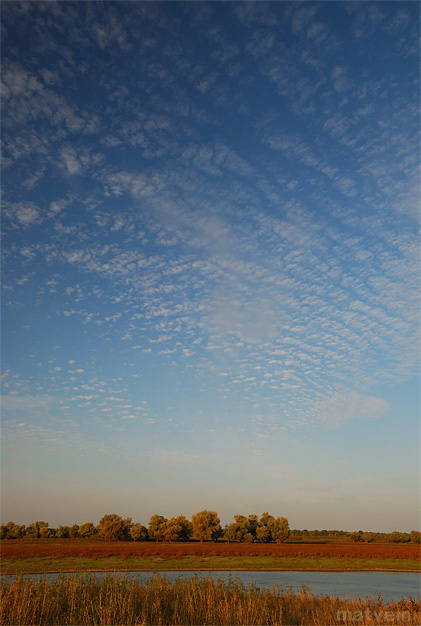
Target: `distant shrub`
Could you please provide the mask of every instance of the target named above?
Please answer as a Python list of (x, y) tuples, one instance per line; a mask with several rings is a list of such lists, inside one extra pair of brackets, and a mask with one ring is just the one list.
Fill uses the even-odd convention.
[(388, 541), (396, 543), (406, 543), (410, 541), (411, 540), (411, 536), (407, 533), (400, 532), (398, 531), (394, 531), (387, 536)]

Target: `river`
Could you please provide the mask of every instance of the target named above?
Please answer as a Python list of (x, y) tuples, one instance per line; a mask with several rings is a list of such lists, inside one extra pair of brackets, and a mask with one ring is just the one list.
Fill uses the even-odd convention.
[[(316, 595), (336, 596), (343, 598), (376, 598), (380, 592), (383, 600), (387, 602), (400, 600), (402, 596), (411, 596), (415, 598), (420, 594), (421, 576), (416, 572), (379, 572), (375, 571), (357, 572), (267, 571), (160, 571), (154, 573), (167, 576), (172, 581), (178, 577), (189, 578), (195, 575), (202, 576), (209, 576), (216, 580), (219, 579), (226, 580), (231, 577), (238, 577), (247, 585), (252, 583), (263, 589), (278, 586), (285, 589), (291, 588), (297, 592), (304, 586)], [(146, 572), (114, 572), (118, 576), (125, 576), (143, 581), (155, 572)], [(55, 580), (60, 574), (34, 574), (23, 576), (38, 580), (45, 576), (48, 580)], [(105, 573), (96, 571), (95, 576), (100, 579)], [(15, 577), (3, 575), (2, 579), (10, 579)]]

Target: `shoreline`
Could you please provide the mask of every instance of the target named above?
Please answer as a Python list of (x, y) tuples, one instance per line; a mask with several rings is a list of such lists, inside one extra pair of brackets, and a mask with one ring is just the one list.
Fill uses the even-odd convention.
[(223, 571), (242, 572), (246, 571), (255, 572), (314, 572), (321, 573), (370, 572), (412, 573), (421, 575), (421, 570), (394, 569), (380, 568), (358, 569), (323, 569), (297, 568), (293, 569), (271, 568), (208, 568), (182, 569), (178, 568), (158, 569), (148, 569), (139, 568), (135, 569), (90, 569), (82, 570), (78, 569), (68, 570), (49, 571), (9, 573), (5, 572), (0, 572), (0, 578), (4, 576), (36, 575), (43, 574), (61, 574), (84, 573), (117, 573), (121, 572), (125, 573), (142, 572), (156, 573), (165, 572), (214, 572)]

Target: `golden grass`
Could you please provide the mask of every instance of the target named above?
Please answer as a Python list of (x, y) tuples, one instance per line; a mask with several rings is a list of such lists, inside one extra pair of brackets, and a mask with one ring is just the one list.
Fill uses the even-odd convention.
[[(164, 576), (155, 575), (144, 582), (109, 574), (100, 579), (93, 575), (77, 574), (50, 582), (45, 579), (37, 582), (19, 577), (2, 585), (1, 593), (2, 615), (1, 623), (5, 626), (60, 625), (68, 624), (81, 625), (153, 625), (157, 624), (186, 625), (256, 625), (293, 624), (311, 626), (319, 625), (359, 624), (363, 626), (386, 623), (404, 623), (412, 626), (421, 622), (420, 603), (407, 598), (399, 604), (384, 605), (382, 601), (343, 600), (336, 598), (317, 597), (305, 590), (297, 594), (289, 590), (272, 589), (263, 591), (252, 585), (246, 587), (238, 578), (226, 582), (196, 577), (186, 579), (178, 578), (172, 583)], [(399, 621), (386, 619), (386, 611), (390, 611)]]

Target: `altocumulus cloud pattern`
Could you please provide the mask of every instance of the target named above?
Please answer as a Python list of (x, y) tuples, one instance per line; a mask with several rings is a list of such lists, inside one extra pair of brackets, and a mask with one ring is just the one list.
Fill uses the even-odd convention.
[[(97, 468), (114, 467), (108, 488), (115, 493), (128, 470), (154, 476), (144, 497), (154, 509), (163, 469), (177, 468), (180, 489), (194, 493), (192, 466), (208, 494), (218, 493), (204, 474), (225, 475), (227, 503), (241, 476), (250, 471), (250, 494), (275, 484), (289, 501), (311, 469), (314, 493), (378, 489), (385, 467), (379, 465), (401, 424), (412, 441), (416, 433), (418, 332), (419, 4), (410, 2), (334, 3), (245, 2), (221, 3), (80, 2), (76, 3), (2, 2), (3, 266), (3, 405), (6, 462), (11, 458), (5, 478), (14, 494), (25, 494), (23, 474), (32, 468), (34, 478), (49, 473), (38, 501), (46, 502), (82, 470), (95, 484)], [(366, 477), (330, 478), (324, 447), (334, 443), (341, 450), (330, 458), (339, 476), (360, 436), (372, 438), (375, 428), (386, 434), (363, 468)], [(273, 506), (272, 495), (247, 500)], [(15, 495), (9, 512), (22, 512)], [(408, 441), (407, 458), (417, 458)], [(69, 501), (77, 497), (67, 485)]]

